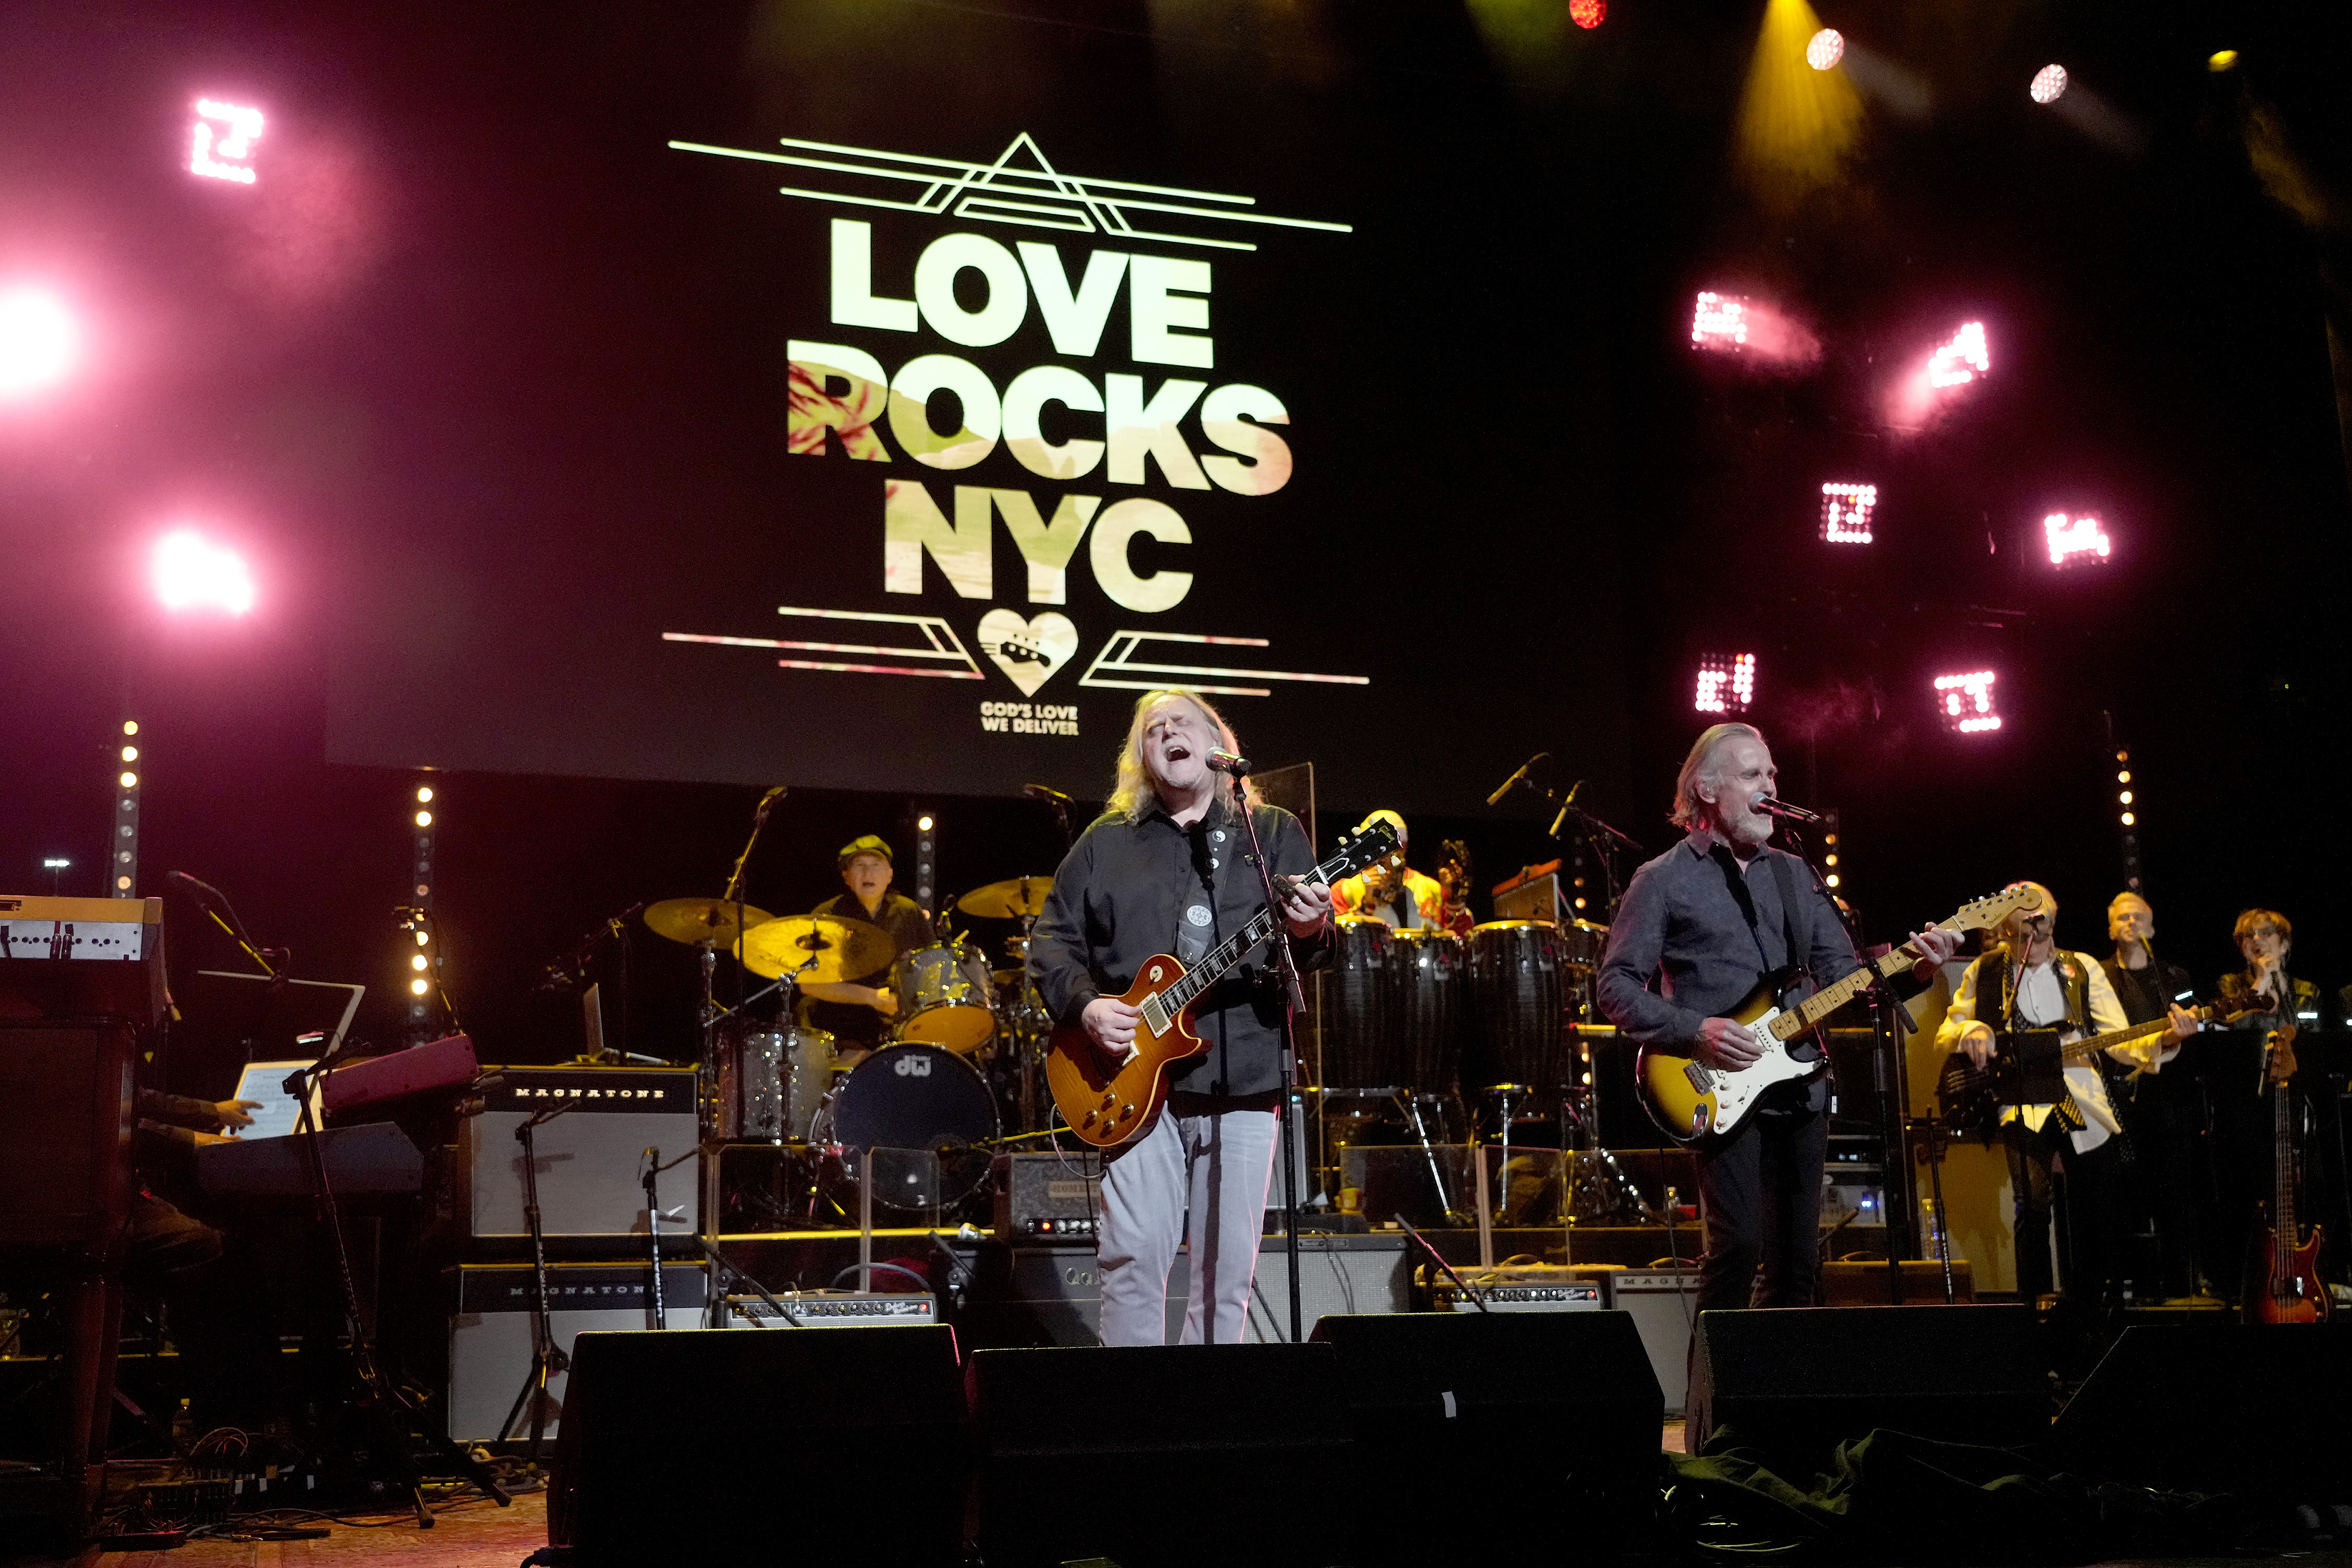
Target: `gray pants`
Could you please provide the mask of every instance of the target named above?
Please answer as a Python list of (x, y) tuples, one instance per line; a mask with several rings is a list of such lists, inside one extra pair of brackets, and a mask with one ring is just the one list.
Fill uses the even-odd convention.
[(1272, 1110), (1234, 1110), (1180, 1116), (1171, 1103), (1147, 1135), (1110, 1161), (1104, 1176), (1098, 1257), (1101, 1299), (1100, 1337), (1105, 1346), (1164, 1344), (1167, 1283), (1180, 1242), (1190, 1241), (1190, 1280), (1181, 1343), (1238, 1343), (1243, 1337), (1276, 1145), (1276, 1114)]

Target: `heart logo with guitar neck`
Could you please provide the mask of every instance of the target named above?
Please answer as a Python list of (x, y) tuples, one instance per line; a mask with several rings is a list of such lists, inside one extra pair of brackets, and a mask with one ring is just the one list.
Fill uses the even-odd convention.
[(1010, 609), (995, 608), (982, 616), (977, 634), (983, 650), (1024, 696), (1034, 695), (1078, 651), (1079, 635), (1074, 624), (1064, 615), (1050, 610), (1027, 620)]

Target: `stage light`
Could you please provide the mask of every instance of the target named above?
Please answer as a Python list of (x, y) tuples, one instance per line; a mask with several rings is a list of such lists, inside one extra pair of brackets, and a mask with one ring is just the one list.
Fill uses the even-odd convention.
[(45, 858), (42, 862), (43, 868), (56, 870), (69, 868), (71, 864), (70, 858)]
[(1969, 322), (1960, 327), (1952, 339), (1934, 351), (1928, 361), (1927, 376), (1930, 387), (1942, 388), (1969, 384), (1979, 374), (1990, 374), (1989, 346), (1982, 322)]
[(429, 827), (433, 821), (433, 813), (421, 810), (415, 814), (415, 821), (416, 827)]
[(1748, 341), (1747, 315), (1748, 301), (1740, 297), (1702, 290), (1697, 296), (1692, 328), (1693, 345), (1734, 353)]
[(916, 821), (917, 838), (914, 868), (914, 900), (922, 908), (929, 910), (936, 907), (933, 901), (937, 889), (938, 847), (937, 835), (938, 822), (934, 812), (919, 812)]
[(2042, 68), (2034, 76), (2029, 86), (2029, 94), (2034, 102), (2044, 105), (2055, 103), (2067, 90), (2069, 77), (2063, 66), (2053, 63)]
[(430, 939), (429, 933), (421, 928), (414, 931), (415, 939), (417, 946), (422, 947), (428, 945)]
[(130, 763), (137, 761), (139, 753), (137, 746), (126, 745), (121, 749), (121, 757), (123, 762)]
[(1946, 728), (1958, 733), (1979, 733), (2001, 728), (1995, 698), (1996, 672), (1981, 671), (1939, 676), (1933, 680), (1939, 711)]
[(1709, 289), (1696, 295), (1692, 320), (1691, 341), (1694, 348), (1748, 358), (1769, 369), (1803, 371), (1818, 363), (1822, 353), (1820, 339), (1798, 319), (1770, 302)]
[(434, 790), (429, 786), (419, 786), (415, 792), (415, 798), (421, 804), (432, 802), (434, 796)]
[(257, 182), (257, 174), (249, 161), (264, 121), (259, 110), (200, 98), (195, 104), (196, 118), (191, 134), (190, 171), (197, 175), (250, 185)]
[(16, 289), (0, 294), (0, 396), (11, 396), (31, 392), (61, 380), (73, 365), (79, 336), (73, 317), (55, 296), (35, 289)]
[(2096, 564), (2107, 561), (2113, 544), (2095, 516), (2069, 517), (2066, 513), (2052, 513), (2043, 520), (2046, 548), (2053, 566), (2061, 569), (2081, 563)]
[(929, 833), (934, 829), (935, 822), (930, 816), (924, 816), (919, 819), (917, 826), (919, 832)]
[(232, 550), (210, 543), (192, 531), (183, 529), (165, 535), (156, 545), (153, 560), (153, 582), (158, 597), (167, 608), (176, 611), (196, 608), (218, 610), (236, 616), (251, 611), (257, 596), (246, 562)]
[(1740, 171), (1771, 206), (1785, 212), (1807, 193), (1835, 182), (1858, 142), (1864, 121), (1860, 93), (1844, 72), (1815, 68), (1809, 52), (1824, 26), (1806, 0), (1767, 0), (1735, 124), (1735, 152)]
[(2128, 827), (2136, 825), (2136, 815), (2130, 811), (2124, 811), (2120, 819), (2123, 826)]
[(1748, 711), (1753, 699), (1757, 661), (1754, 653), (1743, 653), (1728, 657), (1703, 654), (1696, 679), (1694, 707), (1696, 711), (1736, 713)]
[(139, 780), (137, 773), (126, 771), (121, 774), (119, 781), (121, 786), (125, 789), (130, 789), (137, 786)]
[(419, 977), (410, 981), (409, 989), (414, 995), (421, 998), (429, 994), (430, 983), (426, 978)]
[(127, 736), (131, 736), (139, 733), (139, 726), (136, 721), (125, 721), (122, 726), (122, 732)]
[(1826, 71), (1835, 67), (1843, 56), (1845, 46), (1842, 34), (1834, 28), (1823, 27), (1814, 34), (1808, 42), (1805, 52), (1807, 63), (1816, 71)]
[(2128, 789), (2119, 792), (2119, 803), (2127, 806), (2133, 803), (2134, 795), (2133, 792)]
[(1871, 518), (1878, 496), (1874, 484), (1824, 483), (1822, 489), (1822, 539), (1828, 542), (1866, 544), (1873, 542)]
[(427, 968), (429, 961), (424, 953), (420, 952), (411, 956), (411, 965), (413, 969), (421, 972)]
[(2131, 782), (2132, 774), (2128, 771), (2119, 771), (2116, 776), (2118, 784), (2127, 784)]
[(2234, 68), (2238, 60), (2238, 51), (2227, 48), (2217, 51), (2210, 56), (2207, 63), (2209, 71), (2218, 73), (2229, 71)]
[(1570, 0), (1569, 14), (1571, 21), (1579, 27), (1589, 30), (1599, 26), (1606, 17), (1606, 0)]

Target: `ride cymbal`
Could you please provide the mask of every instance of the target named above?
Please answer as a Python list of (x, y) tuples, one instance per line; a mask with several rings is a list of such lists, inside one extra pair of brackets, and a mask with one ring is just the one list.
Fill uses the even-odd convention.
[[(647, 906), (641, 914), (645, 924), (658, 935), (680, 943), (696, 944), (706, 941), (730, 943), (746, 929), (766, 923), (775, 917), (756, 907), (717, 899), (682, 898), (659, 901)], [(736, 923), (740, 906), (742, 928)]]
[(774, 918), (750, 930), (735, 949), (747, 968), (766, 978), (778, 978), (790, 972), (798, 983), (857, 981), (888, 965), (897, 954), (892, 938), (878, 927), (855, 919), (808, 915)]
[(1054, 883), (1051, 877), (1022, 877), (986, 885), (964, 894), (957, 902), (957, 908), (963, 912), (979, 918), (1018, 919), (1040, 914)]

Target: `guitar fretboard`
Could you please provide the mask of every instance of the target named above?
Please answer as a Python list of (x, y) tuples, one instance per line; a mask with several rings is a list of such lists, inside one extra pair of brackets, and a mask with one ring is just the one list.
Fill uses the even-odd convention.
[(1856, 996), (1877, 980), (1888, 978), (1913, 966), (1918, 956), (1900, 945), (1883, 957), (1863, 966), (1773, 1018), (1768, 1026), (1776, 1037), (1785, 1042), (1815, 1026), (1824, 1017)]
[[(1214, 985), (1225, 973), (1275, 931), (1275, 912), (1263, 908), (1249, 922), (1213, 949), (1158, 997), (1171, 1019)], [(1315, 868), (1304, 879), (1327, 886), (1335, 876), (1346, 876), (1353, 869), (1349, 850), (1343, 850)]]

